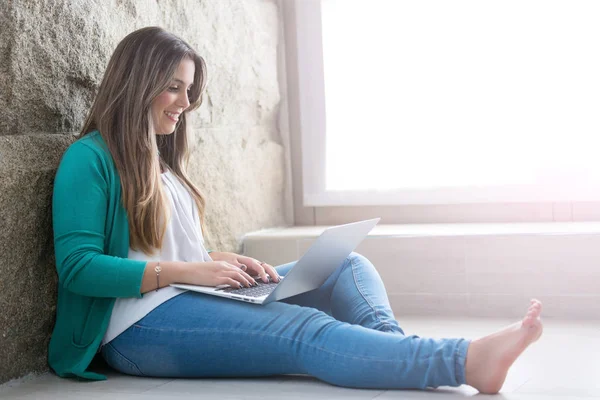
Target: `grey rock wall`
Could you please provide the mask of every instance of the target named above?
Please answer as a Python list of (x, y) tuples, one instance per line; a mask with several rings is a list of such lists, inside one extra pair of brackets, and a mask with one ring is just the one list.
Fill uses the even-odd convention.
[(37, 136), (17, 135), (12, 137), (0, 136), (0, 253), (0, 368), (0, 382), (19, 376), (31, 371), (46, 370), (46, 348), (54, 320), (56, 296), (56, 276), (52, 240), (51, 209), (52, 183), (56, 168), (62, 154), (73, 138), (65, 135), (43, 135)]
[(0, 308), (0, 383), (30, 372), (46, 370), (46, 347), (54, 320), (56, 284), (51, 228), (51, 199), (53, 178), (61, 156), (81, 126), (113, 49), (126, 34), (142, 26), (159, 25), (179, 35), (199, 51), (207, 62), (209, 79), (203, 106), (191, 118), (191, 176), (207, 197), (207, 247), (217, 250), (240, 252), (240, 239), (245, 232), (286, 224), (286, 195), (285, 150), (277, 122), (281, 102), (277, 69), (277, 51), (280, 39), (279, 12), (276, 0), (12, 0), (1, 0), (0, 13), (0, 184)]

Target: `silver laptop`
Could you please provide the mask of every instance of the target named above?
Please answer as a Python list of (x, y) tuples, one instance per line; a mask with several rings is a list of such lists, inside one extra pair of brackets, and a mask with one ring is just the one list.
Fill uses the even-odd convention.
[(190, 285), (186, 284), (171, 284), (171, 286), (207, 294), (258, 304), (265, 304), (313, 290), (321, 286), (334, 271), (343, 263), (346, 258), (368, 234), (381, 219), (377, 218), (328, 228), (320, 235), (307, 251), (279, 283), (270, 282), (266, 284), (257, 278), (258, 286), (240, 289), (225, 285), (214, 287)]

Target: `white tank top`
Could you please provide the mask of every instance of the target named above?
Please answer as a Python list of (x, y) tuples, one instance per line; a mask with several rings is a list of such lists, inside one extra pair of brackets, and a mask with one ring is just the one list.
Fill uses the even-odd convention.
[[(170, 219), (164, 236), (162, 250), (151, 257), (144, 253), (129, 249), (128, 259), (147, 261), (164, 261), (205, 262), (212, 261), (203, 244), (203, 238), (195, 202), (190, 194), (175, 175), (168, 171), (161, 175), (163, 185), (171, 206)], [(118, 298), (115, 303), (107, 331), (101, 345), (108, 343), (165, 301), (186, 291), (168, 286), (155, 291), (153, 290), (144, 294), (142, 298)]]

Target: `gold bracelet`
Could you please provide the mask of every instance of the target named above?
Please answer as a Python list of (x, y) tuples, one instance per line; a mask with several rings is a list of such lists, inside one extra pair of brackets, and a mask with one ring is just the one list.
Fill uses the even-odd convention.
[(154, 269), (156, 273), (157, 286), (156, 290), (157, 292), (160, 287), (159, 280), (160, 271), (161, 273), (162, 269), (160, 266), (160, 261), (158, 261), (156, 266)]

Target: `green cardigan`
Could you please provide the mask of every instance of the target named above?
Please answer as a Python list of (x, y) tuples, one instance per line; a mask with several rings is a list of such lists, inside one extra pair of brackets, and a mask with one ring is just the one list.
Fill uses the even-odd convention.
[(77, 377), (93, 380), (105, 380), (105, 376), (86, 370), (98, 350), (108, 326), (115, 299), (119, 297), (141, 298), (140, 290), (146, 262), (127, 259), (129, 247), (129, 233), (127, 215), (122, 203), (120, 179), (112, 158), (99, 132), (95, 131), (74, 142), (64, 154), (55, 177), (52, 206), (55, 253), (59, 283), (56, 321), (48, 349), (49, 366), (61, 377)]

